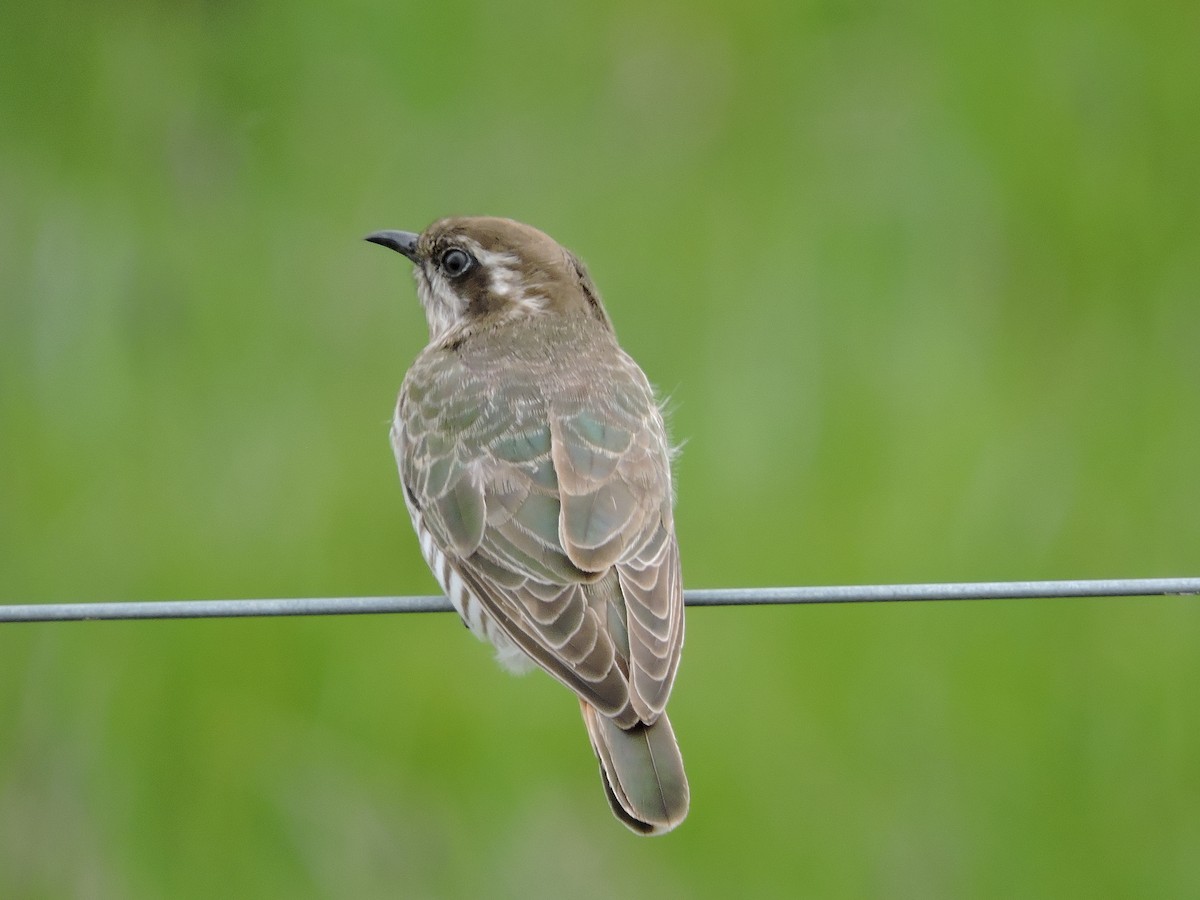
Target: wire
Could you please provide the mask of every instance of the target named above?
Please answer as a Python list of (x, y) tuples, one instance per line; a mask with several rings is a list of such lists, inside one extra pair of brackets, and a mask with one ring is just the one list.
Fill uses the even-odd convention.
[[(685, 591), (685, 603), (690, 607), (804, 604), (893, 602), (1189, 595), (1200, 594), (1200, 578), (1131, 579), (952, 583), (846, 586), (711, 589)], [(435, 612), (451, 612), (450, 601), (441, 596), (362, 597), (177, 601), (0, 605), (0, 622), (36, 622), (59, 621), (248, 617)]]

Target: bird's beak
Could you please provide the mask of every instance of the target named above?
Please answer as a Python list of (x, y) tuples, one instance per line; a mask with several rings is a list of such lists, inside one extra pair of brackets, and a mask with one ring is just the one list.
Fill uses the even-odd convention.
[(420, 261), (417, 250), (419, 235), (411, 232), (392, 230), (383, 230), (371, 234), (365, 237), (366, 241), (381, 245), (402, 254), (415, 263)]

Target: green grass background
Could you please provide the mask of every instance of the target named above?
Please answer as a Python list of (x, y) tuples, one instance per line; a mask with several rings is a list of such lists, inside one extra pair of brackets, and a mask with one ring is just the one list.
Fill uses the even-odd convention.
[[(418, 229), (444, 214), (504, 214), (539, 225), (588, 260), (625, 344), (672, 401), (685, 580), (691, 587), (1200, 574), (1200, 5), (1132, 2), (558, 3), (50, 2), (0, 5), (0, 603), (433, 592), (405, 513), (385, 433), (397, 385), (426, 334), (405, 261), (359, 240), (378, 227)], [(671, 837), (638, 841), (610, 818), (574, 701), (546, 677), (508, 678), (450, 616), (0, 626), (0, 897), (32, 897), (1176, 897), (1200, 895), (1200, 605), (1187, 598), (693, 611), (672, 711), (692, 779), (693, 814)]]

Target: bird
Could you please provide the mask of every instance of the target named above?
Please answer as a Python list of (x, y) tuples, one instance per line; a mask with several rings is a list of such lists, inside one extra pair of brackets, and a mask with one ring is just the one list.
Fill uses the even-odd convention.
[(451, 217), (438, 220), (419, 233), (384, 229), (364, 238), (410, 259), (430, 338), (403, 378), (390, 433), (407, 508), (425, 561), (469, 630), (493, 646), (500, 664), (516, 673), (540, 668), (576, 694), (611, 809), (618, 820), (639, 835), (659, 835), (673, 830), (688, 815), (690, 792), (680, 751), (666, 709), (684, 641), (684, 604), (679, 552), (673, 518), (672, 449), (657, 396), (643, 371), (621, 347), (597, 288), (580, 258), (532, 226), (503, 217)]

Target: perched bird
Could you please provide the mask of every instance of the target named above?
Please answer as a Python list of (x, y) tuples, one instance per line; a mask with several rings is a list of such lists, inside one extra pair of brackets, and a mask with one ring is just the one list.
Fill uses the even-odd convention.
[(580, 260), (542, 232), (510, 219), (448, 217), (421, 232), (381, 231), (366, 237), (411, 259), (418, 293), (427, 318), (431, 339), (403, 380), (390, 434), (407, 505), (425, 560), (471, 632), (494, 645), (500, 663), (517, 672), (539, 666), (577, 694), (613, 812), (627, 827), (641, 834), (665, 834), (686, 818), (690, 796), (681, 756), (665, 708), (678, 666), (684, 631), (682, 580), (672, 510), (671, 453), (660, 409), (645, 374), (620, 347), (597, 290)]

